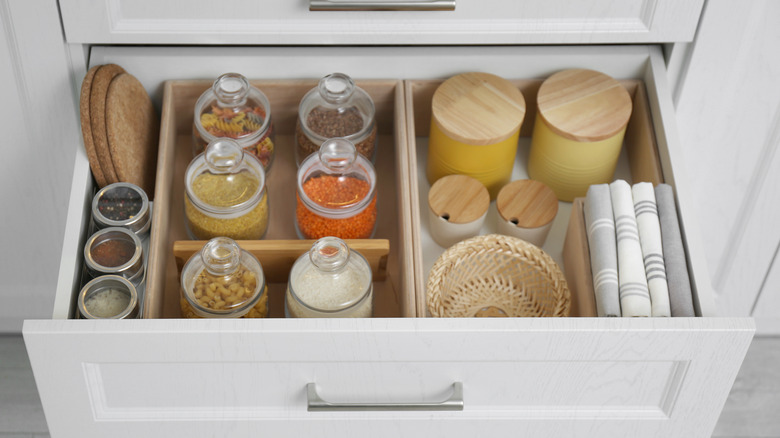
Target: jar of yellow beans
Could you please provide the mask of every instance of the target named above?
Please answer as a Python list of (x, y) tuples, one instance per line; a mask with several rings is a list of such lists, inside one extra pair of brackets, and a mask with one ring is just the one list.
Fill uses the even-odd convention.
[(218, 237), (210, 240), (205, 244), (201, 251), (193, 255), (184, 266), (181, 276), (181, 295), (180, 300), (182, 316), (188, 318), (258, 318), (266, 317), (268, 313), (268, 292), (261, 264), (251, 253), (241, 249), (233, 239)]

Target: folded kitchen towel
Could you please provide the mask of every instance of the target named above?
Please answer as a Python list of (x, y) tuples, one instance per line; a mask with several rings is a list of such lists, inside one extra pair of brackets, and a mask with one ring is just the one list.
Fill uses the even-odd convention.
[(622, 317), (651, 317), (651, 301), (648, 288), (631, 192), (631, 188), (625, 180), (617, 180), (610, 184), (610, 190), (613, 212), (615, 218), (618, 261), (618, 269), (619, 289)]
[(651, 313), (653, 317), (671, 317), (669, 296), (663, 254), (661, 231), (653, 185), (649, 182), (635, 183), (632, 187), (633, 200), (644, 264), (651, 300)]
[(617, 264), (618, 266), (615, 228), (610, 191), (608, 184), (590, 185), (587, 191), (584, 207), (585, 220), (593, 279), (597, 311), (598, 317), (621, 317)]
[(685, 252), (682, 240), (673, 190), (668, 184), (659, 184), (655, 189), (656, 200), (658, 209), (660, 223), (665, 266), (670, 299), (671, 317), (695, 317), (690, 280), (688, 273)]

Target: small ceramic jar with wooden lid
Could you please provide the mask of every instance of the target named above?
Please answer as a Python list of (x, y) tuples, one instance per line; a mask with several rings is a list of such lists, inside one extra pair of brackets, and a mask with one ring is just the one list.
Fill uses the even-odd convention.
[(509, 181), (516, 155), (519, 130), (525, 115), (525, 100), (519, 89), (510, 82), (492, 74), (475, 72), (457, 75), (443, 82), (435, 91), (432, 101), (432, 113), (427, 162), (427, 179), (431, 185), (445, 175), (460, 174), (471, 176), (486, 186), (493, 200), (501, 187)]
[(558, 201), (553, 191), (541, 182), (527, 179), (514, 181), (501, 189), (496, 200), (497, 216), (497, 233), (520, 238), (541, 248), (544, 244), (558, 210)]
[(429, 228), (431, 236), (436, 243), (445, 248), (449, 247), (460, 241), (478, 234), (486, 216), (490, 203), (490, 198), (487, 190), (484, 185), (474, 178), (464, 175), (448, 175), (437, 180), (430, 189), (428, 196), (429, 210), (428, 208)]
[(632, 111), (632, 100), (626, 89), (616, 80), (600, 72), (582, 69), (572, 69), (555, 73), (543, 82), (537, 95), (538, 113), (535, 122), (528, 165), (529, 178), (543, 182), (554, 191), (559, 200), (571, 202), (574, 198), (585, 196), (588, 187), (593, 184), (607, 183), (612, 180), (622, 146), (624, 134)]

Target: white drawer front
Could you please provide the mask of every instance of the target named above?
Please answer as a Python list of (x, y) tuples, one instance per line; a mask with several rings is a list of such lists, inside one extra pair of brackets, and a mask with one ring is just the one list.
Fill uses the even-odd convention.
[[(474, 0), (457, 0), (455, 11), (308, 11), (309, 1), (225, 0), (217, 4), (212, 1), (192, 0), (186, 4), (151, 0), (105, 0), (101, 1), (67, 0), (60, 3), (67, 40), (72, 43), (153, 44), (316, 44), (481, 44), (638, 43), (692, 41), (704, 0), (595, 0), (572, 2), (567, 0), (493, 1), (488, 4)], [(334, 0), (346, 3), (351, 0)]]
[[(753, 335), (752, 320), (714, 317), (711, 290), (694, 223), (687, 220), (688, 193), (680, 167), (672, 104), (658, 47), (614, 47), (444, 47), (432, 52), (425, 48), (195, 48), (101, 47), (92, 50), (92, 64), (116, 62), (138, 77), (159, 104), (162, 81), (170, 79), (212, 78), (226, 71), (238, 71), (252, 78), (316, 78), (333, 71), (344, 71), (357, 78), (444, 78), (461, 71), (484, 70), (510, 78), (540, 78), (567, 67), (595, 68), (618, 78), (642, 79), (647, 87), (664, 174), (677, 193), (702, 318), (646, 319), (413, 319), (210, 321), (177, 320), (93, 321), (65, 320), (71, 311), (76, 269), (64, 262), (53, 321), (26, 321), (24, 335), (52, 436), (168, 436), (175, 435), (218, 436), (229, 430), (232, 436), (256, 436), (261, 430), (288, 437), (311, 433), (327, 436), (359, 436), (515, 434), (566, 436), (707, 436), (712, 430)], [(437, 402), (447, 397), (454, 382), (463, 383), (465, 409), (459, 412), (307, 412), (305, 385), (315, 382), (323, 398), (335, 402)], [(82, 234), (84, 205), (92, 188), (84, 154), (79, 154), (66, 234)], [(78, 238), (66, 242), (62, 260), (78, 260)]]

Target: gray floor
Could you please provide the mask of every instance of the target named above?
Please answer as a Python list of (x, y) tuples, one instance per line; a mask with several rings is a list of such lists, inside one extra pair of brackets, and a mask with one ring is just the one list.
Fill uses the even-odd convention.
[[(753, 342), (724, 409), (713, 436), (718, 437), (780, 437), (780, 338), (756, 338)], [(48, 431), (23, 341), (20, 336), (0, 336), (0, 438), (40, 438), (49, 436)]]

